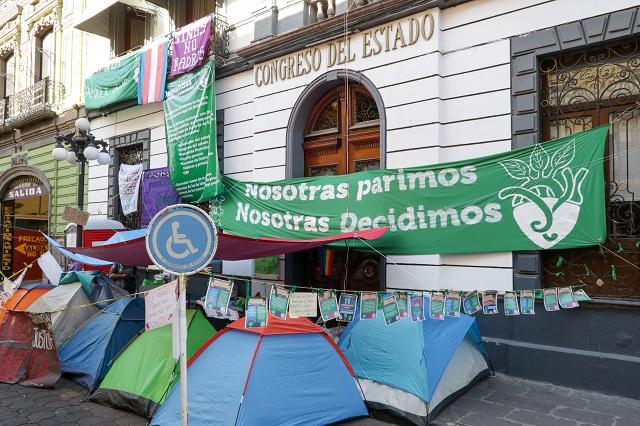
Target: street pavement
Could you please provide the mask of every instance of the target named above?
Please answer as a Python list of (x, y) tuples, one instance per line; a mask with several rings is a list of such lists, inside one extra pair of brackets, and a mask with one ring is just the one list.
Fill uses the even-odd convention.
[[(508, 426), (523, 425), (546, 426), (586, 426), (590, 425), (605, 426), (636, 426), (640, 424), (640, 400), (629, 399), (574, 389), (501, 375), (497, 375), (481, 382), (447, 408), (431, 424), (435, 426)], [(55, 389), (38, 389), (0, 383), (0, 426), (32, 425), (145, 425), (147, 420), (128, 412), (112, 409), (95, 403), (82, 401), (87, 394), (85, 390), (72, 382), (63, 378), (58, 383)], [(348, 426), (379, 426), (393, 424), (402, 424), (391, 419), (378, 416), (347, 422)]]

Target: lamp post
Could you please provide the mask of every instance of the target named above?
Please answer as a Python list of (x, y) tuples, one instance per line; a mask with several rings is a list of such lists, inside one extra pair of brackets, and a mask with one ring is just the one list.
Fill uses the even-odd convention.
[[(96, 160), (101, 165), (109, 164), (110, 156), (107, 150), (108, 144), (101, 140), (96, 140), (94, 136), (89, 132), (90, 124), (87, 118), (82, 117), (75, 120), (75, 130), (65, 135), (61, 135), (55, 136), (57, 143), (52, 152), (53, 158), (58, 161), (66, 161), (72, 164), (78, 164), (78, 209), (83, 211), (84, 203), (84, 192), (85, 162)], [(82, 226), (77, 225), (76, 246), (80, 247), (82, 244)]]

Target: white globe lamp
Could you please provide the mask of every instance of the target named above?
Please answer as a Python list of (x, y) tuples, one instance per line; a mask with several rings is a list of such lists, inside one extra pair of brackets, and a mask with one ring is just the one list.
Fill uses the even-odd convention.
[(93, 144), (88, 144), (90, 145), (86, 146), (83, 152), (85, 158), (88, 160), (92, 161), (97, 159), (99, 155), (99, 151), (97, 147)]
[(68, 151), (68, 154), (66, 160), (71, 164), (76, 164), (77, 162), (77, 157), (74, 151)]
[(109, 164), (110, 160), (110, 156), (108, 152), (107, 151), (103, 149), (98, 155), (97, 158), (97, 162), (101, 165), (105, 165)]
[(52, 154), (53, 158), (58, 161), (64, 161), (67, 159), (68, 155), (68, 151), (62, 146), (58, 145), (53, 149)]
[(84, 132), (88, 132), (90, 128), (90, 123), (88, 119), (84, 117), (80, 117), (82, 118), (78, 118), (75, 122), (75, 127), (79, 130)]

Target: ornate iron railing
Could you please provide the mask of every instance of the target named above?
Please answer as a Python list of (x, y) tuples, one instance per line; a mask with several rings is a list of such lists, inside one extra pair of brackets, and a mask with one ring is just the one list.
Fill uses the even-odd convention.
[(212, 29), (209, 55), (215, 57), (217, 66), (222, 66), (227, 59), (229, 59), (229, 34), (234, 28), (228, 24), (222, 16), (214, 14), (212, 18)]
[(55, 114), (55, 105), (62, 100), (65, 91), (63, 85), (59, 83), (51, 81), (48, 77), (6, 99), (6, 105), (5, 126), (13, 126), (38, 118)]
[(640, 42), (636, 40), (600, 48), (584, 50), (542, 59), (539, 64), (542, 136), (544, 140), (566, 136), (604, 124), (610, 125), (605, 158), (607, 239), (601, 246), (583, 249), (545, 251), (543, 263), (545, 286), (585, 284), (590, 294), (609, 297), (640, 298), (640, 161)]

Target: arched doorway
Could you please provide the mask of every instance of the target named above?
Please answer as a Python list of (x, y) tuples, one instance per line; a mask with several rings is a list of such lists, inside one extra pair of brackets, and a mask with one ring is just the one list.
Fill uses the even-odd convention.
[[(380, 168), (383, 164), (384, 109), (376, 92), (372, 93), (370, 81), (367, 86), (362, 76), (333, 74), (316, 81), (298, 103), (292, 117), (295, 121), (289, 132), (289, 145), (292, 175), (311, 177), (352, 173)], [(354, 290), (379, 290), (383, 287), (384, 273), (384, 261), (376, 254), (360, 252), (346, 248), (323, 248), (306, 251), (296, 255), (287, 257), (287, 281), (302, 283), (315, 287)]]
[(2, 244), (0, 269), (5, 277), (10, 277), (27, 265), (34, 263), (30, 269), (25, 273), (24, 281), (42, 281), (42, 272), (35, 261), (48, 249), (48, 244), (41, 233), (48, 233), (49, 221), (49, 186), (43, 174), (41, 178), (39, 173), (19, 174), (18, 169), (26, 166), (19, 166), (5, 173), (0, 180), (3, 184), (0, 188), (0, 222), (2, 229)]

